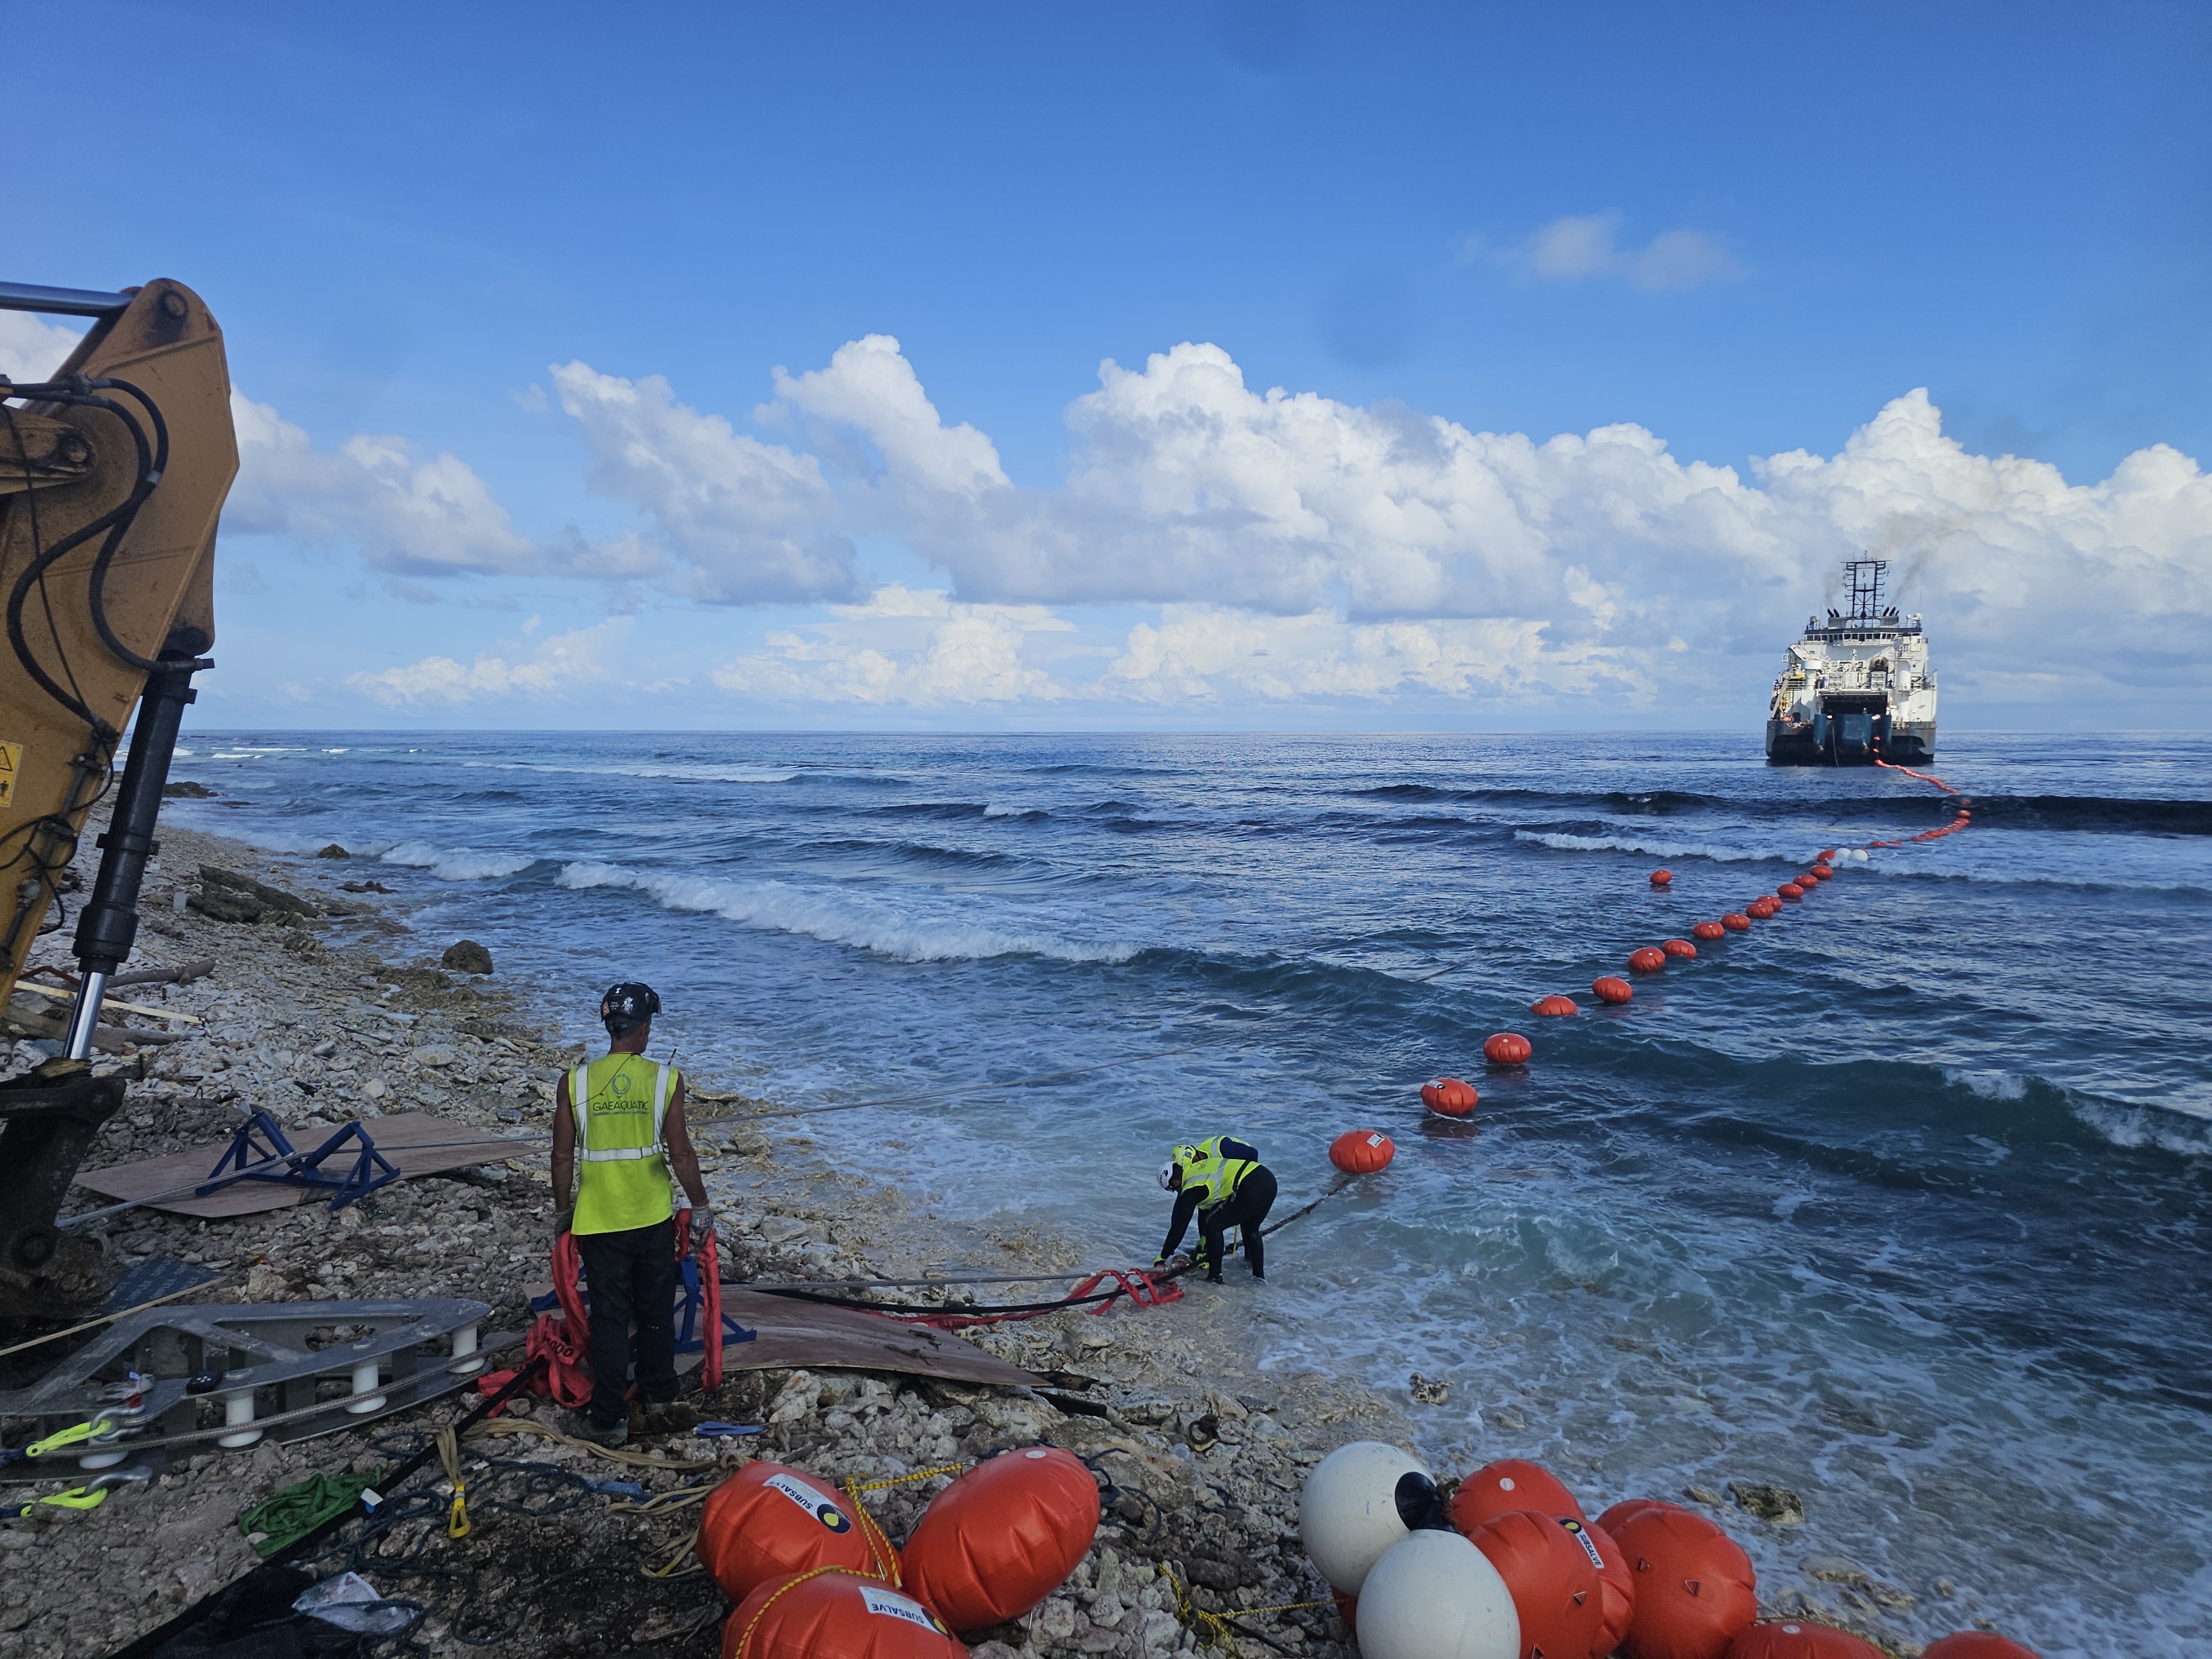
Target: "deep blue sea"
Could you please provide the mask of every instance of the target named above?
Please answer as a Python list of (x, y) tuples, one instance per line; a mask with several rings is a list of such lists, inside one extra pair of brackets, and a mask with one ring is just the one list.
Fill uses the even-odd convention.
[[(793, 1103), (913, 1096), (1201, 1043), (1186, 1053), (1005, 1093), (922, 1100), (836, 1116), (851, 1164), (964, 1209), (1071, 1230), (1105, 1263), (1151, 1260), (1165, 1213), (1152, 1174), (1173, 1140), (1234, 1130), (1258, 1141), (1291, 1205), (1328, 1185), (1327, 1143), (1352, 1127), (1391, 1133), (1398, 1158), (1275, 1240), (1256, 1334), (1272, 1364), (1354, 1375), (1403, 1400), (1409, 1372), (1455, 1380), (1450, 1401), (1419, 1413), (1439, 1470), (1510, 1454), (1547, 1461), (1592, 1499), (1775, 1480), (1804, 1494), (1808, 1521), (1785, 1533), (1734, 1517), (1771, 1590), (1797, 1584), (1803, 1556), (1844, 1556), (1917, 1598), (1891, 1625), (1919, 1638), (1988, 1619), (2051, 1656), (2212, 1652), (2212, 744), (2196, 738), (1947, 735), (1933, 770), (1976, 800), (1970, 831), (1852, 860), (1805, 903), (1640, 985), (1632, 1006), (1601, 1011), (1588, 988), (1629, 953), (1771, 890), (1815, 852), (1936, 827), (1951, 810), (1935, 790), (1895, 773), (1767, 769), (1751, 732), (1664, 737), (1003, 737), (195, 734), (175, 770), (221, 793), (169, 809), (184, 822), (293, 851), (338, 841), (382, 862), (353, 868), (415, 897), (424, 950), (471, 935), (587, 1030), (598, 988), (639, 976), (666, 999), (656, 1050)], [(1425, 1121), (1415, 1088), (1439, 1072), (1467, 1076), (1483, 1094), (1472, 1126)], [(1510, 1028), (1536, 1044), (1526, 1072), (1486, 1071), (1482, 1039)], [(1560, 990), (1584, 1005), (1573, 1019), (1532, 1019), (1530, 999)]]

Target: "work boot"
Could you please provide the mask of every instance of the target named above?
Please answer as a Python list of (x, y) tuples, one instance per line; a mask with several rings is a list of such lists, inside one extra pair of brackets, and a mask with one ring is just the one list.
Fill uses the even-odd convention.
[(637, 1410), (635, 1429), (642, 1436), (689, 1433), (702, 1419), (697, 1409), (686, 1402), (672, 1401), (659, 1402), (642, 1402)]
[(626, 1416), (608, 1425), (600, 1425), (586, 1413), (574, 1412), (564, 1414), (562, 1427), (565, 1433), (610, 1449), (619, 1449), (627, 1443), (629, 1437), (629, 1424)]

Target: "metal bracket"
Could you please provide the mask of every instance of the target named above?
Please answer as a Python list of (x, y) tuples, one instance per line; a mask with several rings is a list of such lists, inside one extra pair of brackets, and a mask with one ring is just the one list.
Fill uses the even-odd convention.
[[(347, 1123), (312, 1153), (302, 1154), (293, 1146), (282, 1127), (264, 1109), (256, 1109), (240, 1127), (195, 1195), (204, 1197), (242, 1180), (258, 1180), (332, 1192), (329, 1207), (333, 1212), (400, 1177), (400, 1172), (376, 1147), (371, 1136), (358, 1121)], [(359, 1152), (343, 1176), (327, 1175), (319, 1166), (351, 1141), (358, 1141)]]
[[(130, 1316), (75, 1352), (31, 1387), (0, 1395), (0, 1418), (35, 1421), (34, 1438), (46, 1438), (106, 1414), (108, 1434), (57, 1446), (52, 1455), (9, 1467), (11, 1477), (51, 1478), (41, 1466), (70, 1460), (92, 1471), (157, 1448), (244, 1449), (272, 1431), (281, 1443), (307, 1438), (415, 1404), (463, 1385), (482, 1371), (487, 1360), (478, 1334), (490, 1306), (471, 1299), (441, 1298), (168, 1306)], [(109, 1393), (112, 1384), (139, 1372), (137, 1404), (118, 1413)], [(366, 1334), (313, 1348), (308, 1338), (335, 1327), (368, 1328)], [(200, 1423), (203, 1402), (222, 1407), (220, 1423)], [(319, 1383), (343, 1382), (346, 1392), (325, 1399)], [(211, 1374), (215, 1386), (195, 1394), (189, 1382)]]

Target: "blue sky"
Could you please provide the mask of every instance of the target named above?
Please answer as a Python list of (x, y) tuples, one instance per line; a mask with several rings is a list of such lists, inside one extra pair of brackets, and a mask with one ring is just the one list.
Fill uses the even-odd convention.
[(97, 94), (25, 191), (38, 231), (6, 261), (15, 279), (103, 288), (170, 275), (200, 290), (225, 325), (237, 391), (262, 410), (225, 538), (221, 644), (204, 717), (239, 725), (1512, 726), (1755, 723), (1785, 637), (1856, 544), (1893, 554), (1934, 633), (1950, 721), (2145, 725), (2194, 697), (2212, 568), (2212, 499), (2194, 461), (2212, 452), (2208, 13), (2185, 6), (1437, 9), (1310, 6), (307, 7), (88, 5), (15, 10), (15, 85)]

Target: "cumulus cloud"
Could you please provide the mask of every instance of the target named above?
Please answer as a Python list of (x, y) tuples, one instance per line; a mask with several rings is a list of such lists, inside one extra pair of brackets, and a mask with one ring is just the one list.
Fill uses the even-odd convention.
[[(852, 598), (860, 593), (853, 543), (836, 527), (839, 506), (816, 458), (737, 432), (724, 417), (702, 413), (677, 401), (666, 379), (655, 375), (635, 381), (599, 373), (579, 361), (550, 371), (562, 409), (580, 423), (590, 461), (590, 487), (640, 507), (652, 524), (652, 534), (616, 544), (572, 542), (563, 551), (562, 565), (576, 574), (666, 575), (674, 592), (714, 604)], [(893, 424), (906, 413), (897, 386), (878, 382), (841, 407), (841, 419), (860, 413)], [(902, 467), (931, 477), (927, 458), (901, 451)]]
[(713, 682), (725, 690), (766, 701), (938, 707), (1056, 702), (1069, 695), (1069, 688), (1047, 669), (1024, 661), (1024, 643), (1032, 634), (1073, 632), (1073, 626), (1042, 607), (963, 604), (943, 592), (890, 585), (878, 589), (864, 605), (832, 606), (830, 621), (769, 634), (763, 648), (742, 655), (714, 672)]
[(479, 654), (469, 665), (437, 654), (380, 672), (355, 674), (348, 682), (355, 690), (388, 707), (452, 706), (502, 699), (552, 700), (570, 693), (628, 681), (619, 665), (631, 636), (631, 618), (616, 617), (599, 624), (550, 637), (513, 663), (500, 655)]
[(48, 322), (40, 316), (22, 312), (0, 311), (0, 375), (27, 383), (36, 383), (50, 376), (65, 360), (82, 336), (81, 328)]
[[(1616, 210), (1586, 216), (1567, 216), (1549, 222), (1523, 240), (1495, 254), (1495, 260), (1528, 279), (1574, 283), (1597, 278), (1616, 278), (1646, 292), (1675, 291), (1732, 280), (1744, 273), (1723, 241), (1705, 233), (1681, 228), (1662, 232), (1641, 246), (1624, 246), (1620, 239), (1625, 217)], [(1468, 252), (1480, 257), (1480, 243), (1469, 243)]]
[(240, 471), (224, 509), (225, 527), (235, 532), (285, 534), (310, 545), (354, 546), (372, 568), (407, 575), (519, 572), (533, 564), (537, 556), (532, 543), (515, 532), (507, 512), (473, 468), (448, 453), (424, 459), (409, 441), (397, 436), (355, 435), (333, 452), (317, 450), (305, 429), (283, 418), (276, 409), (233, 392), (232, 411), (240, 447)]

